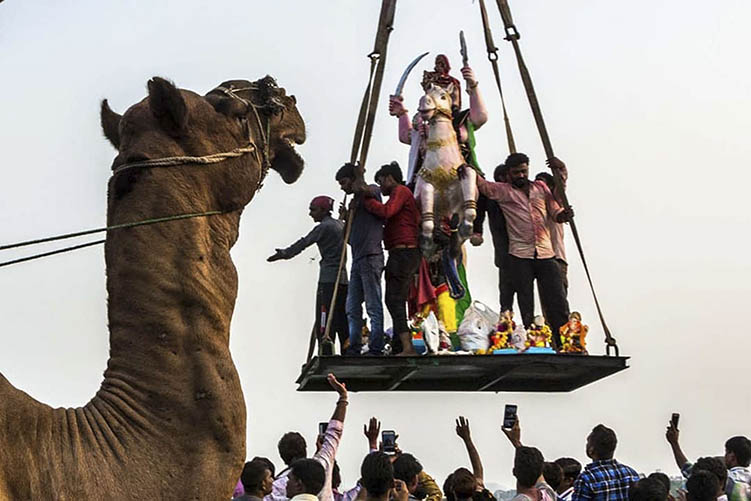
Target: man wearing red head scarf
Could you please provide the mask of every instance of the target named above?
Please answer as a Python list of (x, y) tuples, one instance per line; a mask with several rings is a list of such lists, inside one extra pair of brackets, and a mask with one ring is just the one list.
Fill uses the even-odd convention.
[(348, 281), (346, 271), (343, 269), (340, 277), (336, 303), (331, 313), (329, 311), (338, 269), (343, 247), (343, 234), (344, 226), (342, 222), (331, 217), (334, 201), (331, 197), (323, 195), (314, 198), (309, 204), (309, 215), (318, 224), (306, 235), (285, 249), (276, 249), (275, 253), (266, 260), (270, 262), (293, 258), (315, 242), (321, 255), (319, 276), (316, 299), (316, 319), (319, 344), (324, 332), (328, 316), (333, 315), (331, 326), (331, 335), (339, 338), (341, 351), (343, 351), (349, 338), (348, 326), (345, 307), (346, 302)]

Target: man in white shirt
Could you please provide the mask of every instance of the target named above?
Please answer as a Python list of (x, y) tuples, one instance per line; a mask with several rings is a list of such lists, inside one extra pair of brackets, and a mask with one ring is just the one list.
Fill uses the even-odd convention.
[[(348, 401), (348, 395), (345, 384), (339, 382), (333, 374), (329, 374), (327, 378), (330, 385), (339, 395), (335, 409), (322, 440), (321, 446), (312, 458), (320, 463), (325, 472), (325, 481), (319, 496), (320, 501), (333, 501), (332, 482), (333, 469), (337, 451), (341, 438)], [(285, 501), (291, 496), (287, 496), (287, 489), (288, 477), (292, 466), (298, 460), (303, 459), (307, 455), (305, 440), (298, 432), (289, 432), (282, 437), (279, 443), (279, 454), (285, 462), (289, 466), (277, 475), (272, 486), (272, 494), (264, 498), (265, 501)]]

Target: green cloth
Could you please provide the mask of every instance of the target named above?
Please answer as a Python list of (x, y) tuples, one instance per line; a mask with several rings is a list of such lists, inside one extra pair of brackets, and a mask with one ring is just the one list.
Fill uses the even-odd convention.
[(474, 132), (474, 126), (470, 120), (467, 120), (465, 123), (468, 135), (468, 139), (467, 144), (469, 146), (470, 156), (470, 162), (472, 166), (477, 172), (480, 175), (484, 177), (484, 174), (479, 165), (476, 154), (475, 149), (476, 142)]
[(466, 271), (462, 262), (460, 262), (457, 267), (459, 278), (465, 290), (464, 297), (456, 301), (456, 312), (457, 326), (460, 325), (465, 312), (472, 302), (471, 294), (468, 285), (466, 277)]

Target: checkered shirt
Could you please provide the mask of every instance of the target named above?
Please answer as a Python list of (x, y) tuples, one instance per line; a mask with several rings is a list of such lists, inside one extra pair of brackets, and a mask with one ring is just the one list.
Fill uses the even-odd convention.
[(628, 501), (628, 492), (631, 485), (639, 480), (638, 474), (630, 467), (619, 463), (613, 459), (607, 460), (595, 461), (587, 465), (575, 482), (572, 501)]

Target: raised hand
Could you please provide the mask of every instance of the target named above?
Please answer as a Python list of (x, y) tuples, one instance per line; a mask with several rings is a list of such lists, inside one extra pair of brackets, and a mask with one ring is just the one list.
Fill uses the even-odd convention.
[(406, 485), (404, 481), (398, 479), (394, 479), (393, 496), (393, 501), (407, 501), (409, 498), (409, 492)]
[(511, 429), (502, 428), (503, 432), (515, 448), (520, 447), (521, 445), (521, 434), (520, 421), (518, 415)]
[(369, 442), (370, 449), (378, 449), (378, 438), (380, 434), (381, 424), (376, 417), (371, 417), (368, 424), (363, 426), (364, 435), (365, 435)]
[(562, 170), (566, 168), (566, 167), (563, 161), (562, 161), (556, 157), (552, 157), (546, 160), (546, 162), (547, 166), (552, 170), (557, 170), (555, 169)]
[(407, 109), (403, 105), (403, 96), (393, 96), (393, 95), (389, 97), (389, 113), (390, 115), (399, 117), (400, 116), (407, 113)]
[(456, 433), (462, 440), (467, 441), (471, 440), (471, 435), (469, 423), (468, 419), (462, 416), (461, 415), (456, 421)]
[(347, 398), (348, 394), (345, 383), (340, 383), (335, 376), (335, 375), (331, 373), (327, 375), (327, 380), (329, 384), (340, 396), (340, 398), (345, 399)]
[(475, 76), (474, 71), (470, 67), (466, 66), (461, 69), (461, 73), (467, 84), (468, 88), (472, 88), (476, 87), (477, 83), (478, 83)]

